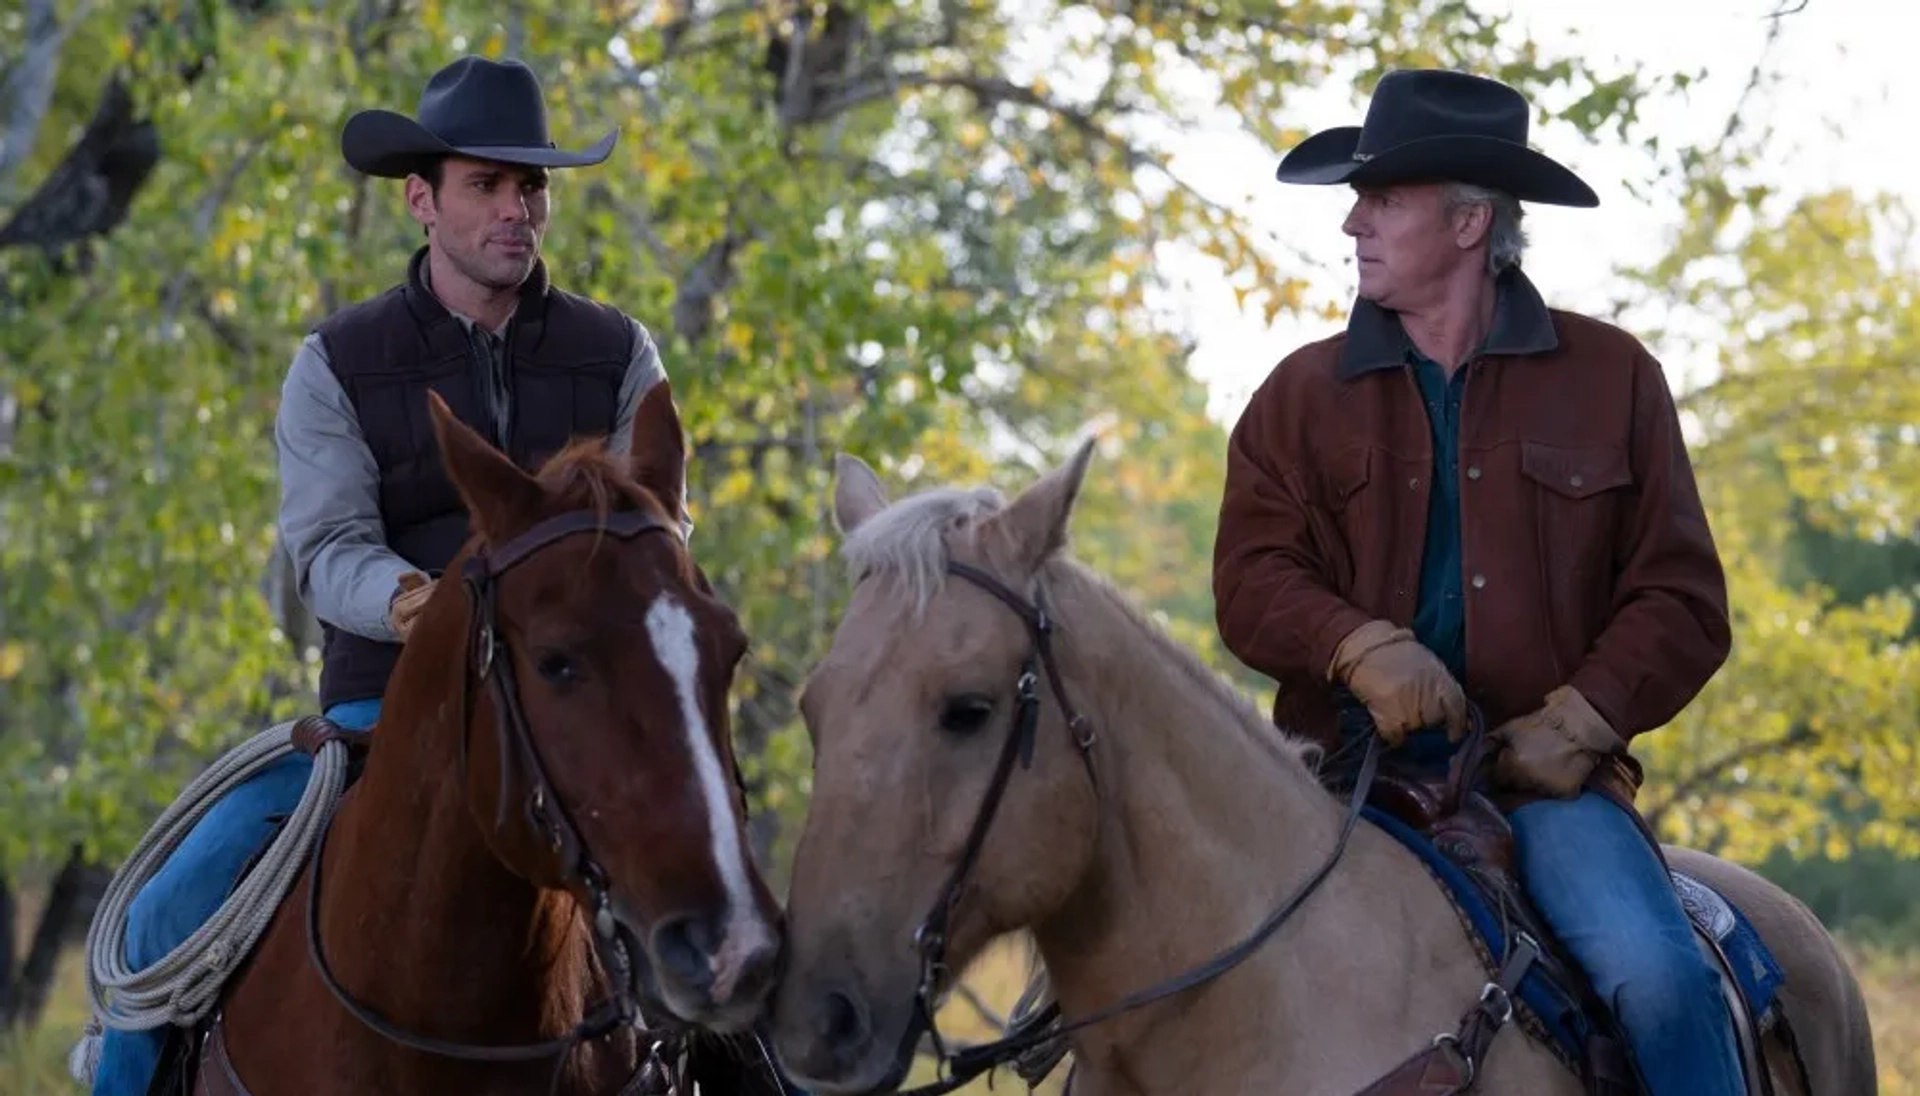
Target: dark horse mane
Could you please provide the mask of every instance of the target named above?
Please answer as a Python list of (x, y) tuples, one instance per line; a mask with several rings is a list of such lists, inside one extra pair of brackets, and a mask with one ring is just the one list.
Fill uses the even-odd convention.
[[(585, 439), (566, 446), (544, 462), (535, 477), (541, 488), (566, 508), (590, 509), (603, 522), (609, 514), (625, 511), (647, 512), (671, 526), (679, 527), (679, 516), (658, 494), (634, 478), (624, 457), (610, 452), (600, 440)], [(753, 1032), (722, 1035), (700, 1028), (684, 1028), (689, 1077), (702, 1093), (720, 1096), (787, 1096), (791, 1092), (774, 1073), (774, 1065)], [(684, 547), (675, 552), (682, 580), (710, 594), (710, 583)]]

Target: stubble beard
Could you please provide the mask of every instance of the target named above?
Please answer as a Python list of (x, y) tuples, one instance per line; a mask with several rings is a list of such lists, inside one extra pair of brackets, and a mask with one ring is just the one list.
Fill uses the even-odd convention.
[(522, 285), (530, 275), (540, 253), (537, 244), (522, 261), (499, 257), (489, 258), (484, 254), (484, 245), (473, 251), (446, 249), (447, 257), (461, 274), (476, 284), (495, 291), (515, 290)]

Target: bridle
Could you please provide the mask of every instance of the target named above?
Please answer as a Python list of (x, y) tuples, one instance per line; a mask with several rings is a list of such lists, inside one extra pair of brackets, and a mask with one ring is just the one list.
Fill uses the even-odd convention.
[(950, 1053), (938, 1030), (935, 1015), (942, 980), (948, 972), (945, 959), (951, 916), (970, 877), (1012, 774), (1015, 757), (1030, 769), (1040, 706), (1036, 662), (1044, 674), (1098, 795), (1099, 785), (1091, 751), (1097, 737), (1089, 721), (1075, 708), (1066, 693), (1053, 650), (1054, 623), (1038, 586), (1031, 602), (979, 568), (949, 560), (945, 570), (983, 590), (1012, 609), (1026, 624), (1032, 643), (1015, 686), (1017, 710), (960, 857), (914, 937), (920, 965), (914, 1008), (937, 1056), (940, 1080), (904, 1091), (899, 1096), (941, 1096), (961, 1088), (976, 1077), (1066, 1035), (1213, 980), (1248, 958), (1303, 905), (1336, 866), (1358, 821), (1377, 770), (1380, 739), (1371, 734), (1350, 798), (1342, 829), (1334, 847), (1312, 876), (1245, 938), (1188, 971), (1071, 1022), (1049, 1029), (1059, 1010), (1057, 1002), (1022, 1023), (1019, 1029), (1004, 1038)]
[[(335, 999), (362, 1024), (392, 1042), (426, 1054), (470, 1061), (530, 1061), (558, 1056), (553, 1082), (556, 1091), (570, 1050), (633, 1023), (641, 1014), (642, 952), (611, 911), (608, 874), (596, 860), (552, 786), (521, 703), (510, 656), (498, 627), (496, 600), (499, 580), (511, 569), (555, 542), (587, 531), (627, 541), (654, 532), (674, 534), (673, 528), (650, 512), (573, 510), (541, 521), (491, 552), (478, 548), (465, 563), (461, 577), (470, 602), (471, 618), (461, 692), (460, 779), (466, 785), (469, 768), (470, 711), (475, 677), (489, 689), (497, 717), (500, 781), (494, 825), (497, 833), (508, 825), (508, 803), (516, 772), (522, 776), (524, 818), (543, 839), (561, 868), (562, 886), (582, 898), (591, 915), (594, 948), (612, 985), (612, 996), (587, 1013), (568, 1035), (531, 1044), (477, 1045), (431, 1038), (400, 1029), (352, 997), (339, 983), (323, 956), (319, 933), (321, 868), (328, 826), (323, 828), (311, 854), (307, 914), (308, 951), (313, 966)], [(667, 1038), (656, 1037), (648, 1049), (640, 1076), (654, 1075), (649, 1092), (675, 1093)]]

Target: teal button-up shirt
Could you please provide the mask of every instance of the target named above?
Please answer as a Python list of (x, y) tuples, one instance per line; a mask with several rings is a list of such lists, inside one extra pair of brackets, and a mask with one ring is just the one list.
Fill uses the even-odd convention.
[(1417, 605), (1412, 627), (1418, 641), (1437, 654), (1457, 680), (1464, 681), (1466, 659), (1459, 473), (1459, 444), (1462, 398), (1467, 370), (1461, 367), (1449, 379), (1443, 367), (1408, 345), (1407, 357), (1428, 414), (1432, 440), (1433, 457), (1426, 532)]

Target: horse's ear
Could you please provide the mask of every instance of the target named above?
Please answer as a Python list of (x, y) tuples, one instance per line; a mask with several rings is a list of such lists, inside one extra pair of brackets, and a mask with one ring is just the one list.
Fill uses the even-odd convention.
[(632, 424), (629, 463), (630, 475), (660, 500), (674, 520), (678, 520), (684, 512), (686, 452), (684, 431), (667, 380), (662, 378), (648, 389), (636, 410)]
[(1013, 564), (1028, 571), (1036, 570), (1066, 544), (1068, 524), (1089, 464), (1096, 439), (1088, 438), (1074, 453), (1064, 465), (1047, 474), (1026, 489), (1004, 509), (983, 523), (983, 531), (1011, 550)]
[(536, 480), (457, 418), (437, 392), (428, 391), (430, 417), (444, 464), (450, 479), (464, 501), (474, 529), (489, 542), (498, 544), (534, 520), (542, 495)]
[(842, 533), (849, 533), (889, 504), (878, 475), (859, 457), (840, 452), (835, 458), (834, 514), (837, 526)]

